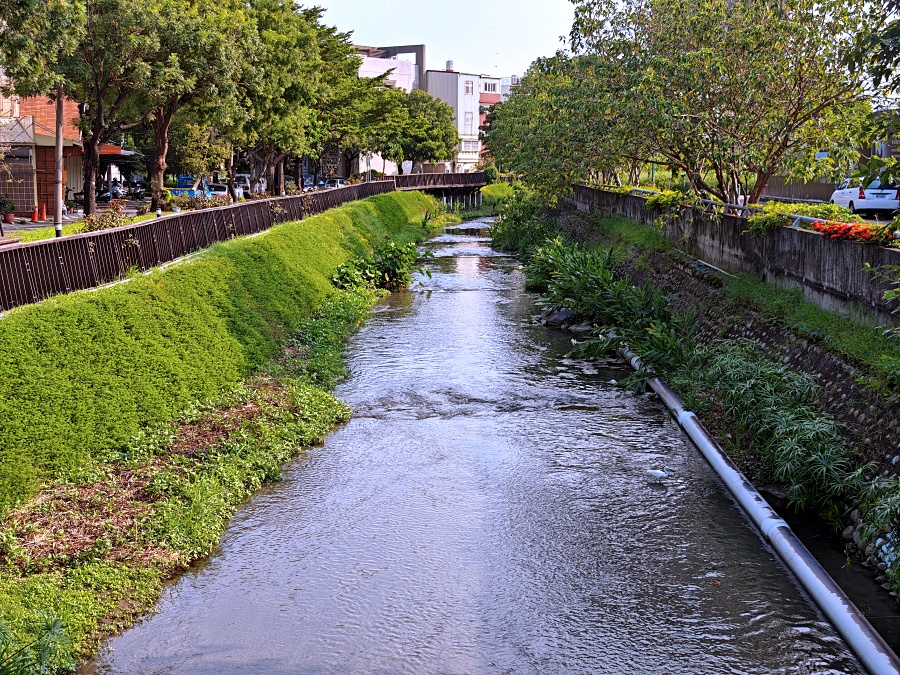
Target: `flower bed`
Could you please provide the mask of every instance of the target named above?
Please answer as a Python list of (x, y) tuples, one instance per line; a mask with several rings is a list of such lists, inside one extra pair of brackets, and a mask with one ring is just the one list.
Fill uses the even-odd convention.
[(894, 234), (892, 230), (892, 225), (882, 225), (866, 223), (848, 223), (824, 221), (814, 221), (810, 223), (801, 223), (801, 227), (819, 232), (825, 236), (834, 239), (843, 239), (885, 246), (900, 246), (900, 241), (894, 238)]

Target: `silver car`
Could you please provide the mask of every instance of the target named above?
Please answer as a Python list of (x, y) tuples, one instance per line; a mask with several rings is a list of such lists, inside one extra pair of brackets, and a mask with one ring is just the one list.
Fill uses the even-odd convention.
[(858, 184), (852, 187), (852, 179), (846, 179), (837, 186), (830, 199), (831, 203), (847, 207), (853, 213), (858, 213), (880, 211), (893, 211), (900, 207), (900, 189), (895, 185), (888, 183), (882, 186), (881, 181), (876, 178), (864, 189)]

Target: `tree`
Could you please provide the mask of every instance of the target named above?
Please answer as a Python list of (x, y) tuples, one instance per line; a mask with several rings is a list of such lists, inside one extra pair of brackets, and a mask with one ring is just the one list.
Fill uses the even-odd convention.
[[(169, 130), (176, 114), (191, 104), (208, 118), (218, 118), (234, 113), (239, 104), (239, 82), (243, 60), (256, 54), (258, 47), (257, 34), (241, 4), (234, 0), (188, 0), (180, 3), (164, 2), (159, 5), (158, 52), (151, 61), (153, 87), (146, 93), (146, 101), (149, 105), (148, 121), (155, 135), (149, 175), (152, 194), (152, 210), (160, 204), (167, 165), (166, 158), (169, 148)], [(199, 130), (195, 129), (195, 141), (200, 141)]]
[(306, 9), (297, 6), (290, 0), (250, 0), (248, 13), (255, 22), (259, 36), (260, 48), (256, 58), (246, 61), (245, 119), (227, 129), (218, 129), (226, 136), (245, 148), (251, 164), (261, 167), (262, 172), (254, 171), (253, 180), (264, 174), (271, 189), (274, 182), (275, 166), (293, 153), (300, 154), (308, 148), (307, 133), (310, 122), (310, 107), (320, 87), (320, 70), (322, 63), (319, 51), (320, 18), (324, 10), (317, 7)]
[(362, 60), (357, 55), (347, 33), (339, 33), (333, 28), (319, 27), (318, 45), (321, 61), (319, 90), (310, 106), (307, 153), (314, 159), (314, 179), (318, 179), (324, 158), (350, 148), (358, 148), (367, 144), (368, 134), (367, 128), (379, 88), (384, 86), (384, 76), (373, 78), (361, 78), (357, 73)]
[(741, 194), (756, 202), (774, 174), (805, 178), (845, 172), (858, 158), (857, 148), (868, 141), (866, 111), (870, 108), (860, 80), (841, 64), (862, 18), (862, 0), (778, 2), (715, 0), (698, 4), (687, 0), (576, 0), (576, 18), (570, 39), (575, 53), (538, 61), (509, 100), (494, 108), (487, 140), (488, 148), (508, 170), (532, 172), (530, 180), (546, 191), (565, 192), (574, 181), (589, 179), (618, 182), (623, 172), (635, 184), (645, 162), (662, 163), (684, 173), (693, 191), (735, 203)]
[(771, 177), (779, 172), (791, 175), (797, 166), (806, 166), (821, 149), (844, 156), (861, 140), (853, 136), (862, 129), (858, 121), (867, 103), (859, 77), (851, 76), (841, 63), (864, 19), (862, 0), (805, 0), (771, 3), (716, 0), (699, 4), (685, 0), (626, 1), (576, 0), (576, 19), (571, 36), (574, 49), (620, 67), (628, 76), (616, 112), (643, 134), (652, 153), (685, 172), (694, 189), (734, 203), (743, 189), (756, 202)]
[(156, 7), (119, 0), (87, 0), (85, 33), (75, 53), (57, 63), (67, 82), (66, 91), (78, 102), (83, 143), (83, 170), (86, 216), (96, 211), (96, 187), (101, 148), (119, 134), (140, 125), (148, 112), (143, 95), (151, 86), (152, 59), (158, 51), (159, 43), (155, 27), (158, 20)]
[(182, 111), (173, 119), (169, 133), (170, 141), (165, 164), (177, 174), (188, 174), (200, 178), (216, 171), (225, 163), (231, 150), (230, 144), (220, 139), (215, 129), (194, 116), (188, 111)]
[(453, 110), (449, 105), (420, 90), (414, 90), (408, 93), (397, 91), (396, 96), (397, 103), (405, 109), (407, 119), (390, 131), (377, 149), (384, 157), (401, 165), (403, 161), (411, 161), (414, 165), (418, 163), (452, 159), (455, 155), (459, 140), (458, 132), (453, 122)]
[(607, 63), (597, 56), (572, 57), (561, 52), (553, 57), (536, 61), (512, 96), (505, 102), (494, 106), (488, 114), (485, 135), (486, 150), (507, 170), (522, 173), (526, 182), (547, 202), (568, 191), (573, 183), (591, 178), (604, 183), (621, 183), (621, 172), (629, 173), (628, 180), (633, 183), (650, 152), (644, 143), (644, 137), (629, 126), (629, 119), (620, 114), (622, 92), (626, 90), (625, 74), (618, 64)]

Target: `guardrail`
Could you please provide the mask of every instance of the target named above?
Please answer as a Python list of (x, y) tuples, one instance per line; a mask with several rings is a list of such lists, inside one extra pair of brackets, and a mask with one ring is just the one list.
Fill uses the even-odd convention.
[(472, 173), (430, 173), (401, 175), (394, 177), (397, 188), (401, 190), (414, 189), (461, 187), (478, 187), (486, 185), (485, 172), (474, 172)]
[(96, 287), (122, 279), (133, 270), (145, 271), (222, 241), (267, 230), (276, 224), (318, 214), (347, 202), (394, 191), (396, 187), (393, 179), (360, 184), (297, 196), (255, 200), (234, 205), (187, 212), (106, 230), (35, 242), (11, 244), (0, 248), (0, 311), (41, 301), (54, 295)]

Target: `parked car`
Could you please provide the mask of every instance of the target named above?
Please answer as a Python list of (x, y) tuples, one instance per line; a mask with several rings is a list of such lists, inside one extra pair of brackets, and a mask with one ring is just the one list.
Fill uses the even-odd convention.
[(209, 191), (212, 198), (224, 198), (229, 196), (228, 185), (221, 183), (211, 183), (206, 187)]
[(830, 199), (831, 203), (847, 207), (853, 213), (858, 213), (882, 211), (890, 212), (900, 208), (900, 188), (892, 183), (881, 184), (880, 179), (875, 178), (865, 189), (860, 185), (853, 186), (852, 179), (846, 179), (837, 186)]
[(251, 189), (250, 174), (235, 174), (235, 188), (241, 188), (243, 197), (249, 197), (252, 191)]
[(329, 188), (344, 187), (346, 184), (346, 178), (330, 178), (325, 183), (325, 187)]

